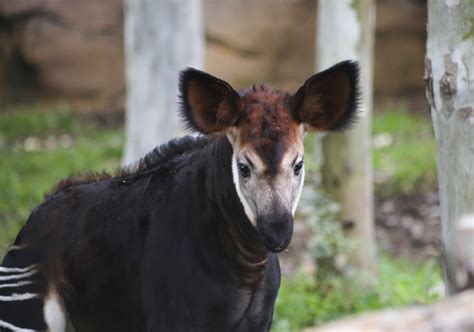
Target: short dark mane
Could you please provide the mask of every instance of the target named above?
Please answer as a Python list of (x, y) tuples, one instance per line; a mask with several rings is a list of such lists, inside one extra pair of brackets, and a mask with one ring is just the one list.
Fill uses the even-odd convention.
[(156, 147), (137, 162), (118, 169), (117, 171), (112, 174), (104, 171), (100, 172), (89, 172), (77, 175), (74, 175), (62, 180), (50, 189), (45, 195), (46, 198), (54, 194), (72, 186), (91, 183), (114, 178), (120, 178), (138, 174), (157, 167), (189, 152), (200, 149), (209, 143), (209, 137), (205, 136), (200, 136), (196, 137), (190, 136), (184, 136), (186, 137), (176, 138)]

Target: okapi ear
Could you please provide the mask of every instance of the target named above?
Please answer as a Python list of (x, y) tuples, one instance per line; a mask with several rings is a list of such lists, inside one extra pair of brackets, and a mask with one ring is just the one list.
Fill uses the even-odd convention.
[(359, 67), (356, 61), (345, 61), (339, 63), (328, 69), (312, 76), (298, 90), (290, 101), (290, 105), (294, 118), (301, 123), (305, 123), (315, 130), (326, 131), (340, 131), (349, 128), (357, 120), (359, 93), (359, 88), (358, 84), (359, 76)]
[(185, 122), (187, 129), (206, 134), (221, 132), (235, 125), (243, 108), (243, 102), (238, 93), (226, 82), (204, 72), (189, 68), (181, 72), (180, 79), (181, 115)]

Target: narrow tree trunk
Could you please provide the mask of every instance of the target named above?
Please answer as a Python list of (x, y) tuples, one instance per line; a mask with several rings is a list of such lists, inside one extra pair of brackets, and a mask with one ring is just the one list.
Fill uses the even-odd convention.
[(428, 5), (428, 34), (425, 73), (427, 96), (430, 106), (437, 144), (438, 177), (441, 207), (442, 236), (444, 248), (443, 265), (447, 292), (452, 293), (469, 286), (474, 287), (474, 266), (472, 248), (474, 229), (474, 1), (460, 0), (429, 0)]
[(323, 159), (322, 176), (323, 184), (327, 190), (341, 206), (341, 220), (349, 238), (353, 243), (355, 247), (350, 254), (349, 260), (350, 266), (370, 277), (376, 277), (376, 249), (373, 225), (373, 195), (371, 145), (371, 118), (373, 74), (373, 53), (375, 14), (375, 8), (372, 0), (319, 0), (318, 14), (317, 53), (319, 57), (318, 70), (322, 70), (340, 61), (348, 59), (358, 60), (361, 67), (361, 74), (360, 79), (362, 90), (360, 109), (360, 118), (352, 129), (341, 134), (329, 134), (323, 138)]
[(204, 35), (203, 30), (201, 0), (125, 0), (125, 45), (127, 90), (126, 113), (126, 145), (123, 163), (126, 164), (137, 160), (156, 146), (178, 135), (181, 131), (177, 114), (178, 80), (179, 71), (187, 67), (201, 68), (203, 63)]
[(340, 134), (329, 134), (323, 138), (323, 159), (322, 176), (323, 184), (341, 206), (341, 219), (354, 248), (350, 253), (349, 260), (350, 266), (372, 278), (376, 276), (376, 251), (373, 221), (373, 195), (372, 172), (371, 136), (373, 45), (374, 41), (375, 7), (372, 0), (337, 0), (319, 0), (317, 56), (318, 55), (318, 70), (324, 69), (339, 61), (349, 59), (358, 60), (361, 67), (360, 79), (362, 90), (360, 109), (360, 117), (353, 129)]

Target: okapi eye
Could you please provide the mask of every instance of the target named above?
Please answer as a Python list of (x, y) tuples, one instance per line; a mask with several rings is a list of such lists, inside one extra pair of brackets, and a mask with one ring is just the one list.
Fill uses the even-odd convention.
[(301, 172), (303, 165), (303, 160), (301, 160), (301, 161), (297, 163), (294, 167), (294, 172), (295, 176), (298, 176)]
[(246, 165), (243, 163), (239, 162), (238, 165), (239, 171), (242, 176), (242, 177), (246, 178), (250, 176), (250, 168)]

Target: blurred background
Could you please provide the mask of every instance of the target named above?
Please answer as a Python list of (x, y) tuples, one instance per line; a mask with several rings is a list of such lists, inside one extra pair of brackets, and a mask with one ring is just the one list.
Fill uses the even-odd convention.
[[(444, 295), (439, 265), (440, 243), (439, 202), (436, 184), (436, 162), (435, 145), (423, 79), (426, 37), (427, 5), (424, 0), (377, 0), (373, 76), (374, 80), (372, 129), (375, 205), (375, 234), (378, 250), (378, 283), (369, 286), (353, 274), (344, 273), (350, 243), (344, 238), (344, 226), (337, 221), (338, 204), (317, 186), (317, 169), (308, 164), (310, 174), (300, 207), (293, 241), (289, 251), (281, 254), (283, 279), (275, 314), (274, 331), (294, 330), (359, 312), (401, 305), (432, 302)], [(120, 166), (126, 141), (124, 131), (126, 95), (124, 52), (124, 8), (122, 0), (0, 0), (0, 253), (4, 252), (33, 208), (40, 203), (45, 192), (63, 177), (89, 170), (113, 170)], [(239, 88), (260, 82), (293, 92), (315, 71), (317, 11), (317, 0), (270, 1), (231, 1), (203, 0), (202, 7), (205, 36), (204, 69)], [(314, 151), (311, 137), (308, 141), (307, 154)]]

